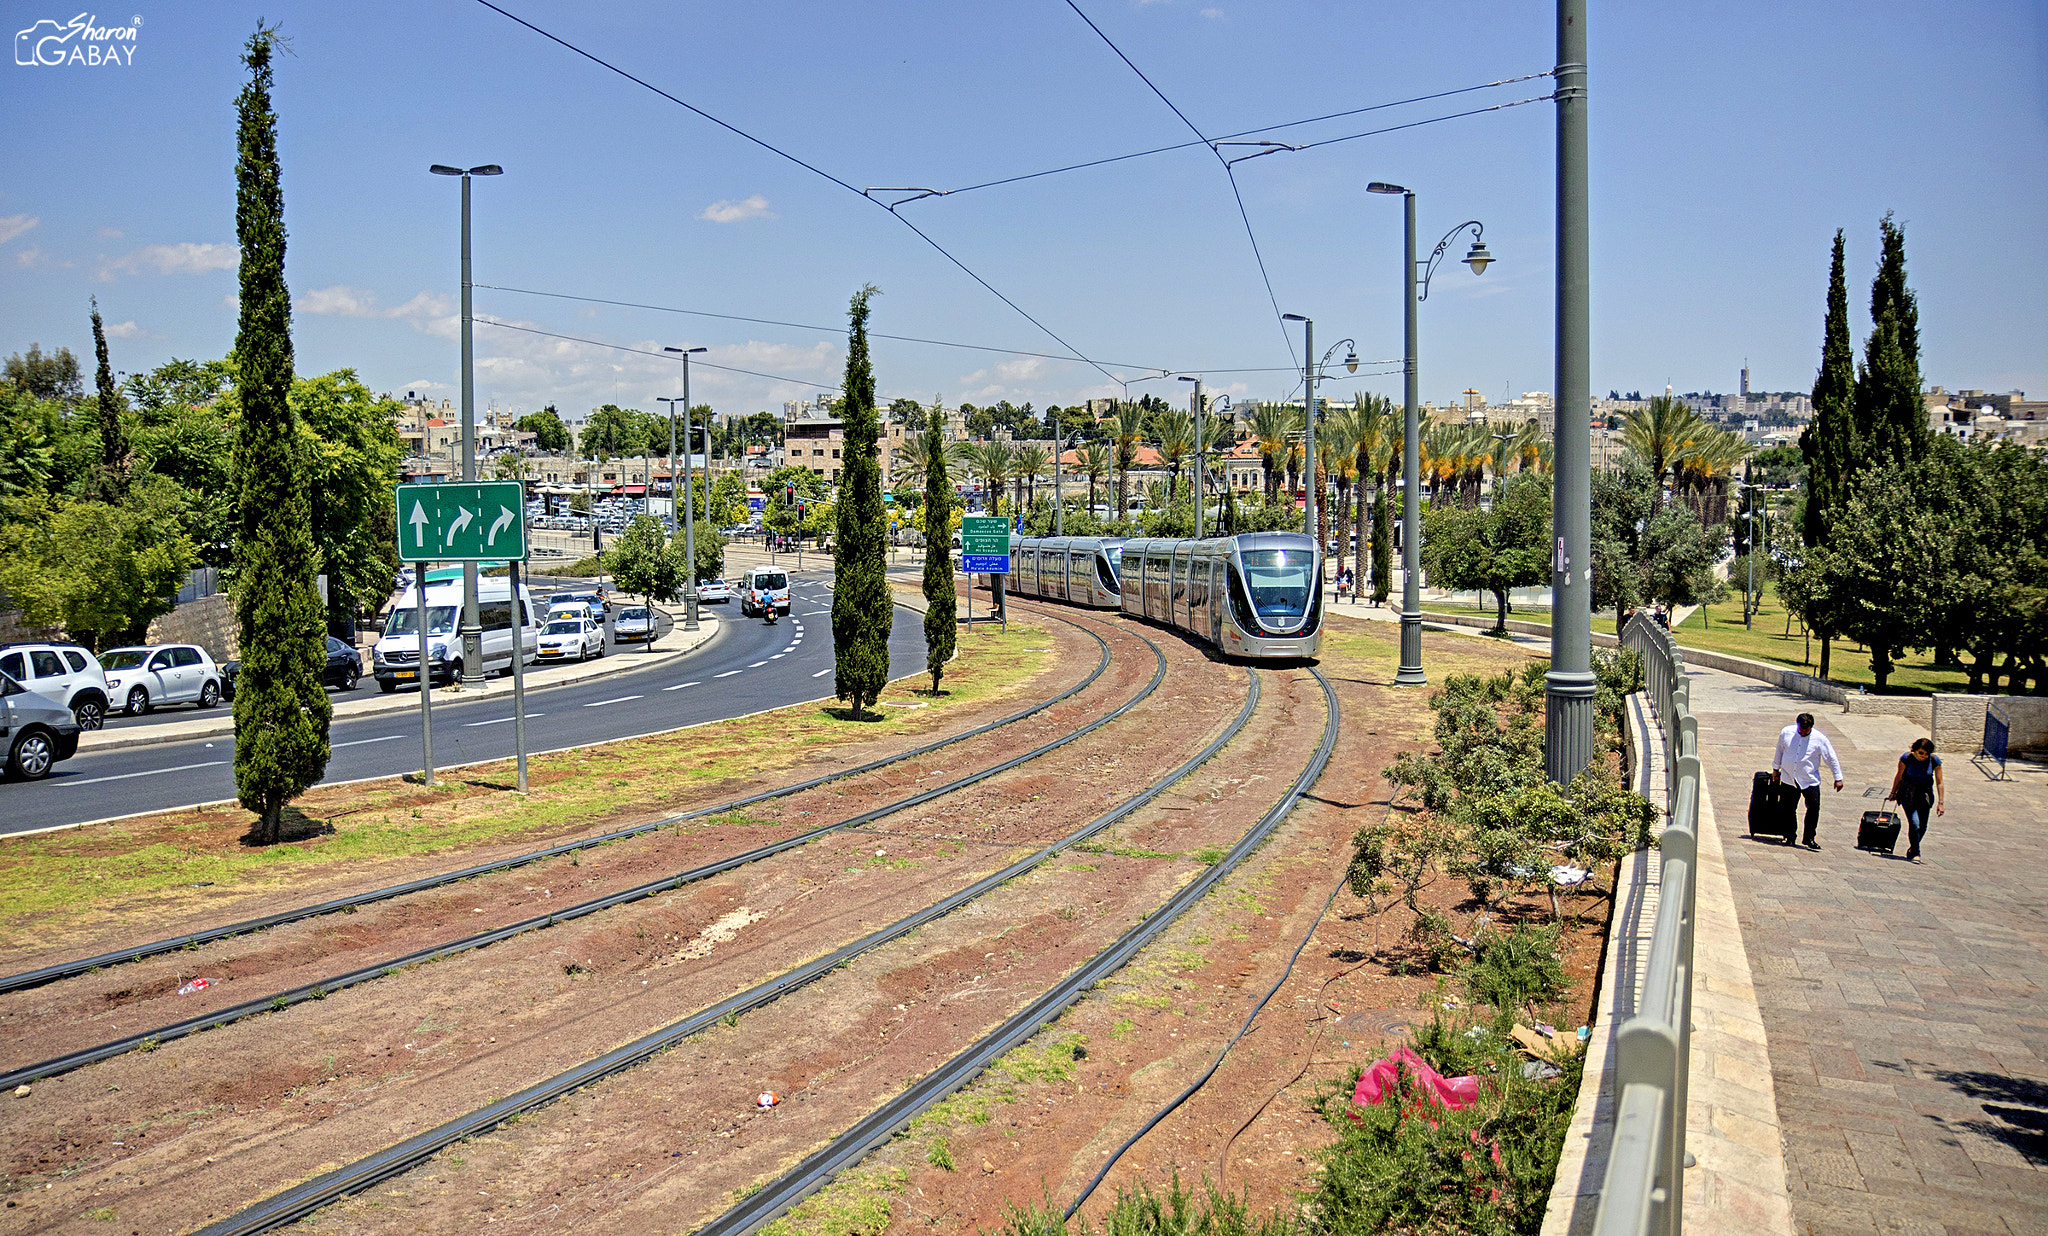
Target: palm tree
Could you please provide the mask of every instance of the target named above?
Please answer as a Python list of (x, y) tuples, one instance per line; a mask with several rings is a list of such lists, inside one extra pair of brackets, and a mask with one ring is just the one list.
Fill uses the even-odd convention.
[(1653, 474), (1653, 512), (1662, 508), (1662, 491), (1666, 480), (1681, 453), (1702, 434), (1706, 426), (1692, 409), (1671, 396), (1654, 396), (1645, 409), (1632, 410), (1626, 415), (1622, 429), (1623, 441), (1643, 462)]
[(1734, 466), (1748, 456), (1750, 449), (1739, 435), (1703, 423), (1700, 434), (1679, 451), (1672, 464), (1672, 488), (1675, 495), (1682, 495), (1702, 524), (1709, 526), (1726, 521), (1727, 489)]
[(977, 476), (982, 479), (989, 503), (988, 514), (999, 514), (1003, 487), (1012, 474), (1014, 454), (1010, 444), (999, 442), (960, 442), (952, 447), (953, 454), (971, 476)]
[(1113, 454), (1108, 445), (1100, 442), (1088, 442), (1079, 452), (1079, 467), (1088, 476), (1090, 516), (1094, 515), (1098, 482), (1113, 472)]
[(1161, 416), (1158, 420), (1159, 452), (1168, 477), (1168, 504), (1176, 497), (1180, 470), (1194, 450), (1193, 424), (1190, 414), (1176, 410)]
[(1117, 516), (1120, 521), (1127, 517), (1129, 493), (1129, 474), (1136, 464), (1144, 426), (1144, 409), (1138, 404), (1126, 402), (1118, 404), (1112, 431), (1117, 479)]
[(1051, 455), (1045, 447), (1031, 442), (1015, 447), (1014, 452), (1014, 475), (1020, 490), (1020, 509), (1028, 509), (1030, 504), (1035, 501), (1035, 486), (1038, 480), (1047, 473), (1051, 465)]
[(1356, 458), (1362, 433), (1359, 412), (1355, 404), (1349, 408), (1341, 408), (1329, 415), (1317, 440), (1318, 450), (1336, 493), (1334, 511), (1335, 537), (1338, 545), (1332, 578), (1340, 577), (1348, 550), (1353, 522), (1351, 512), (1352, 482), (1356, 473)]
[(1250, 417), (1250, 429), (1260, 452), (1265, 500), (1270, 503), (1276, 498), (1278, 477), (1282, 462), (1290, 448), (1289, 435), (1295, 426), (1295, 417), (1292, 411), (1282, 405), (1262, 402), (1256, 405)]

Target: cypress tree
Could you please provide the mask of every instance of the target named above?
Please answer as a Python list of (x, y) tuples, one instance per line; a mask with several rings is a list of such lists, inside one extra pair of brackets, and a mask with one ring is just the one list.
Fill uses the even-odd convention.
[(894, 615), (886, 577), (886, 539), (879, 452), (879, 425), (866, 331), (873, 286), (865, 286), (851, 299), (849, 348), (843, 383), (844, 455), (836, 513), (835, 577), (832, 622), (835, 645), (835, 693), (839, 699), (850, 701), (855, 720), (861, 719), (867, 706), (876, 703), (889, 675), (888, 643)]
[(1863, 466), (1916, 463), (1926, 456), (1930, 437), (1920, 385), (1917, 300), (1906, 281), (1903, 231), (1888, 213), (1881, 221), (1881, 253), (1878, 271), (1872, 283), (1870, 310), (1873, 328), (1865, 343), (1865, 356), (1855, 385), (1854, 414), (1863, 449), (1857, 463)]
[(128, 487), (128, 443), (120, 419), (122, 403), (111, 368), (103, 321), (94, 296), (90, 314), (97, 361), (96, 382), (96, 408), (101, 458), (85, 489), (88, 499), (117, 505), (126, 499)]
[(927, 671), (932, 675), (932, 694), (937, 695), (944, 669), (956, 648), (958, 607), (950, 549), (950, 528), (954, 491), (948, 475), (948, 459), (942, 417), (935, 417), (916, 442), (925, 477), (924, 525), (925, 545), (923, 592), (927, 605), (924, 628), (927, 650)]
[[(1809, 472), (1802, 533), (1810, 555), (1829, 546), (1833, 519), (1847, 499), (1850, 480), (1861, 451), (1852, 404), (1856, 393), (1854, 352), (1848, 322), (1843, 231), (1838, 228), (1833, 245), (1821, 361), (1812, 394), (1813, 420), (1800, 436), (1800, 447)], [(1821, 638), (1820, 677), (1827, 677), (1832, 631), (1823, 614), (1802, 615)]]
[(283, 807), (321, 777), (328, 762), (331, 706), (321, 683), (325, 656), (322, 607), (315, 580), (319, 565), (310, 512), (308, 467), (297, 417), (288, 400), (293, 373), (289, 294), (284, 275), (285, 239), (275, 117), (271, 106), (272, 52), (281, 42), (274, 27), (259, 26), (244, 50), (250, 79), (238, 96), (237, 233), (241, 253), (239, 318), (236, 345), (240, 426), (235, 449), (235, 606), (243, 662), (234, 703), (236, 776), (240, 803), (261, 817), (251, 835), (260, 845), (278, 841)]

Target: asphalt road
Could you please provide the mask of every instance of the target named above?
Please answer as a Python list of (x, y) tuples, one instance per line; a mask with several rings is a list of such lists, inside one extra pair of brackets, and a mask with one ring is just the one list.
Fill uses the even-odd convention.
[[(734, 603), (720, 633), (709, 645), (676, 662), (590, 682), (531, 691), (526, 695), (527, 737), (530, 751), (590, 744), (744, 714), (829, 695), (832, 691), (831, 594), (822, 578), (793, 578), (793, 615), (772, 627), (759, 619), (743, 619)], [(45, 781), (0, 783), (0, 835), (230, 799), (236, 794), (230, 736), (92, 752), (60, 763)], [(331, 730), (332, 753), (325, 781), (341, 781), (416, 772), (421, 768), (421, 725), (417, 710), (338, 721)], [(495, 679), (489, 697), (461, 702), (437, 692), (432, 712), (436, 768), (514, 754), (510, 683)], [(915, 673), (925, 664), (921, 621), (917, 613), (897, 608), (890, 643), (892, 678)]]

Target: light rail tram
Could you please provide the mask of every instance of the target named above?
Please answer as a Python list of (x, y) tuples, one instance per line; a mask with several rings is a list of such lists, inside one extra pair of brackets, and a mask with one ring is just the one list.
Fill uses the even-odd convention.
[(1120, 538), (1011, 538), (1010, 592), (1099, 609), (1113, 609), (1186, 631), (1227, 655), (1251, 659), (1313, 659), (1319, 654), (1322, 621), (1321, 564), (1306, 534), (1273, 532), (1200, 539)]

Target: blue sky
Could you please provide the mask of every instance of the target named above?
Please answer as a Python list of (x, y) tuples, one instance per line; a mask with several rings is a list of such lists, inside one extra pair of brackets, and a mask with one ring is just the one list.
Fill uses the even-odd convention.
[[(877, 285), (873, 330), (1036, 352), (1067, 352), (880, 208), (467, 0), (349, 4), (132, 1), (97, 25), (141, 24), (122, 67), (0, 65), (0, 353), (65, 344), (89, 360), (88, 297), (99, 296), (119, 370), (224, 354), (234, 336), (233, 98), (243, 78), (236, 54), (261, 12), (294, 41), (276, 71), (299, 369), (355, 367), (374, 389), (454, 396), (457, 187), (427, 165), (501, 163), (507, 174), (475, 185), (477, 282), (841, 328), (849, 294)], [(2040, 3), (1593, 4), (1591, 16), (1594, 388), (1732, 390), (1745, 357), (1758, 389), (1807, 389), (1814, 378), (1829, 241), (1846, 227), (1858, 338), (1882, 213), (1904, 221), (1929, 383), (2048, 392), (2048, 20)], [(508, 10), (852, 184), (948, 188), (1193, 139), (1188, 129), (1062, 0), (974, 3), (585, 4), (500, 0)], [(1424, 247), (1462, 219), (1482, 219), (1496, 264), (1480, 279), (1448, 260), (1422, 315), (1424, 398), (1552, 388), (1553, 105), (1537, 103), (1243, 163), (1234, 170), (1280, 309), (1316, 318), (1318, 349), (1350, 336), (1367, 362), (1400, 355), (1400, 200), (1363, 192), (1373, 178), (1417, 189)], [(1199, 372), (1240, 399), (1285, 396), (1301, 341), (1282, 332), (1219, 161), (1201, 147), (907, 205), (900, 212), (1030, 315), (1126, 382), (1158, 369)], [(1083, 0), (1082, 7), (1206, 135), (1231, 132), (1547, 71), (1555, 57), (1551, 7), (1524, 3), (1249, 3), (1242, 0)], [(837, 385), (844, 335), (478, 290), (478, 315), (631, 348), (704, 344), (692, 394), (726, 412), (749, 412)], [(674, 361), (478, 325), (478, 403), (580, 412), (609, 399), (647, 409), (680, 389)], [(883, 396), (1063, 404), (1121, 389), (1089, 364), (879, 340), (874, 363)], [(1280, 132), (1287, 141), (1328, 139), (1547, 93), (1544, 78)], [(71, 2), (4, 0), (11, 32), (71, 17)], [(1398, 377), (1380, 374), (1331, 387), (1398, 393)], [(1179, 397), (1182, 383), (1151, 381), (1129, 387)], [(710, 365), (797, 378), (778, 383)]]

